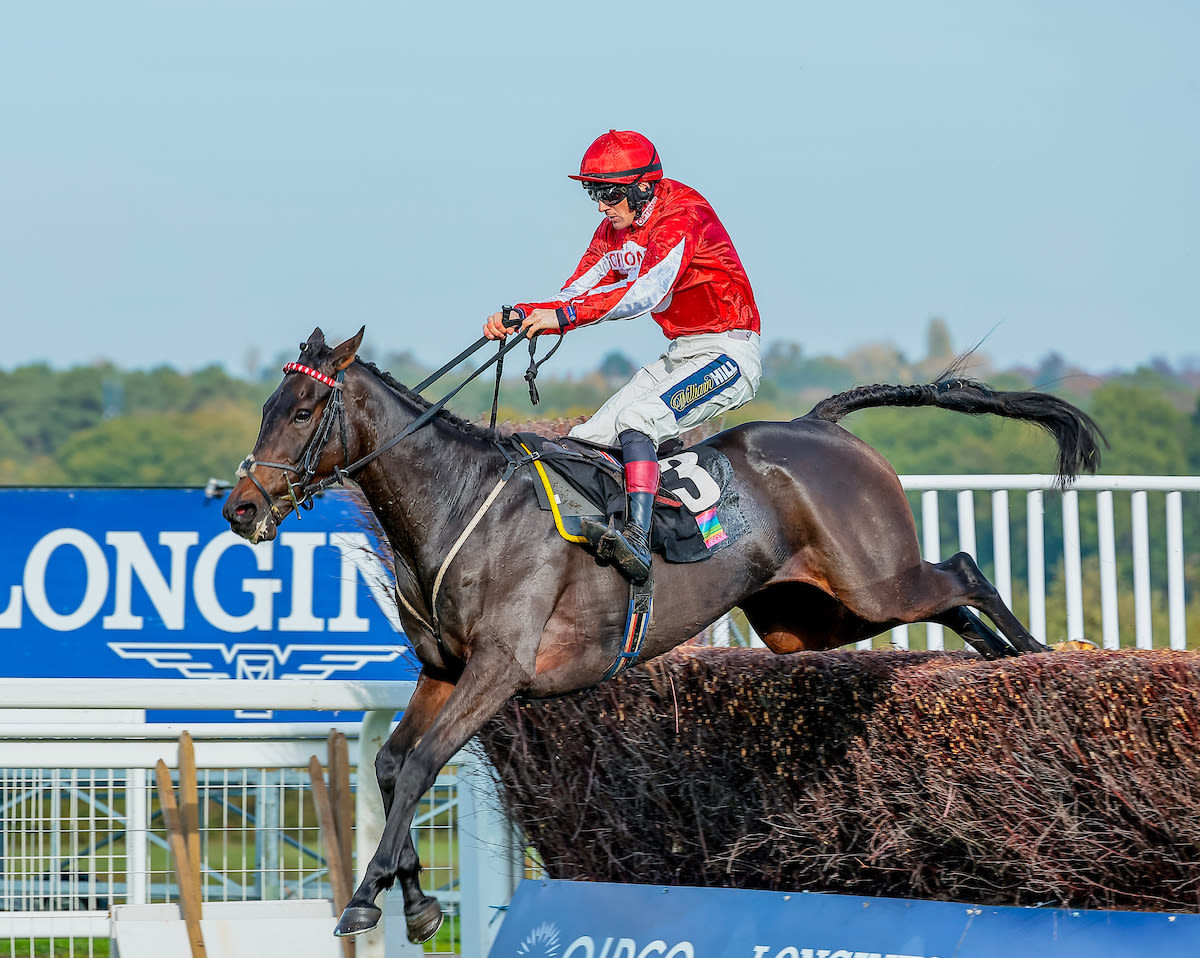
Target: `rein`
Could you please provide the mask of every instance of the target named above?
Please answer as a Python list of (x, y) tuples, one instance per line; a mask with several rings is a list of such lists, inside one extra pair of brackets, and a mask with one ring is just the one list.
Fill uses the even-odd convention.
[[(433, 419), (455, 395), (493, 364), (497, 365), (496, 384), (492, 407), (491, 428), (495, 428), (501, 374), (504, 356), (523, 341), (521, 336), (514, 336), (510, 341), (501, 343), (497, 353), (467, 376), (463, 382), (430, 406), (399, 433), (353, 463), (348, 463), (347, 427), (343, 397), (344, 370), (339, 370), (333, 378), (303, 363), (293, 362), (283, 365), (283, 372), (305, 374), (330, 387), (331, 391), (318, 426), (302, 452), (300, 465), (256, 460), (249, 454), (237, 468), (236, 476), (250, 478), (265, 500), (277, 524), (286, 516), (280, 512), (276, 502), (253, 471), (256, 466), (268, 466), (299, 477), (296, 482), (286, 474), (287, 496), (299, 521), (301, 509), (312, 509), (314, 496), (334, 485), (339, 485)], [(332, 435), (335, 425), (339, 426), (343, 453), (343, 465), (335, 466), (331, 475), (314, 483), (318, 464)], [(539, 399), (534, 381), (541, 366), (559, 347), (561, 339), (539, 363), (534, 360), (537, 336), (529, 340), (530, 362), (525, 378), (529, 386), (531, 401), (536, 405)], [(488, 342), (485, 335), (415, 387), (418, 393)], [(515, 326), (508, 318), (512, 307), (504, 306), (505, 326)]]
[[(535, 353), (537, 337), (529, 340), (530, 362), (524, 377), (529, 387), (531, 401), (534, 406), (541, 401), (534, 383), (542, 365), (552, 357), (562, 343), (561, 336), (542, 360), (535, 362)], [(414, 388), (414, 392), (419, 393), (486, 344), (489, 340), (485, 335), (429, 376)], [(497, 366), (495, 388), (492, 407), (490, 428), (495, 428), (501, 375), (503, 366), (503, 356), (507, 350), (502, 342), (499, 354), (495, 359)], [(510, 317), (513, 307), (507, 305), (502, 307), (504, 325), (515, 328), (520, 322), (513, 322)]]

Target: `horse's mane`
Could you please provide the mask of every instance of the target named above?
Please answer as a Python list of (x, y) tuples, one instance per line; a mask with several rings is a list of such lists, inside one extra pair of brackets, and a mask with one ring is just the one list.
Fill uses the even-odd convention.
[[(400, 382), (390, 373), (380, 368), (373, 363), (356, 357), (355, 363), (363, 367), (402, 398), (418, 407), (422, 411), (428, 409), (432, 403)], [(443, 408), (436, 414), (436, 418), (448, 423), (470, 436), (494, 442), (500, 440), (500, 434), (495, 430), (473, 423), (454, 414)]]

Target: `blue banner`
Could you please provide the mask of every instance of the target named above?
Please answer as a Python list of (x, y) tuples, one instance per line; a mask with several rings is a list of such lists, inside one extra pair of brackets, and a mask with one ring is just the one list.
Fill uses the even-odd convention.
[(944, 902), (727, 889), (527, 880), (520, 884), (489, 954), (491, 958), (1011, 958), (1015, 955), (1051, 955), (1055, 958), (1124, 958), (1140, 954), (1185, 958), (1200, 954), (1200, 916), (1193, 915), (978, 906)]
[[(33, 489), (0, 488), (0, 513), (6, 538), (0, 554), (0, 667), (6, 676), (54, 678), (303, 679), (414, 679), (419, 669), (397, 617), (393, 575), (385, 543), (366, 504), (344, 489), (322, 494), (313, 510), (286, 521), (275, 541), (253, 545), (233, 534), (221, 514), (223, 499), (195, 489)], [(330, 713), (153, 713), (148, 720), (330, 720)]]

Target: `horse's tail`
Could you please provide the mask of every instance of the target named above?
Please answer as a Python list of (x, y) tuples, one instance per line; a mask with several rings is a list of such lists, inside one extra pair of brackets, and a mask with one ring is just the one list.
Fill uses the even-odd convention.
[(967, 379), (949, 379), (926, 385), (873, 385), (854, 388), (822, 400), (803, 418), (837, 422), (851, 413), (863, 409), (890, 406), (911, 407), (932, 406), (973, 415), (990, 414), (1034, 423), (1050, 434), (1058, 446), (1057, 472), (1060, 483), (1067, 483), (1083, 471), (1094, 473), (1101, 462), (1100, 444), (1108, 444), (1099, 426), (1091, 417), (1073, 405), (1051, 394), (1033, 391), (997, 391), (978, 381)]

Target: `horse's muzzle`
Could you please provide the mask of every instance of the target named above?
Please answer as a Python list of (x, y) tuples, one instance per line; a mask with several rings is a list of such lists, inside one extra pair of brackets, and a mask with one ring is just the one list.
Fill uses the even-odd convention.
[(253, 499), (239, 494), (236, 487), (222, 508), (222, 516), (229, 522), (231, 530), (236, 534), (254, 543), (273, 540), (277, 533), (277, 524), (267, 507), (258, 503)]

